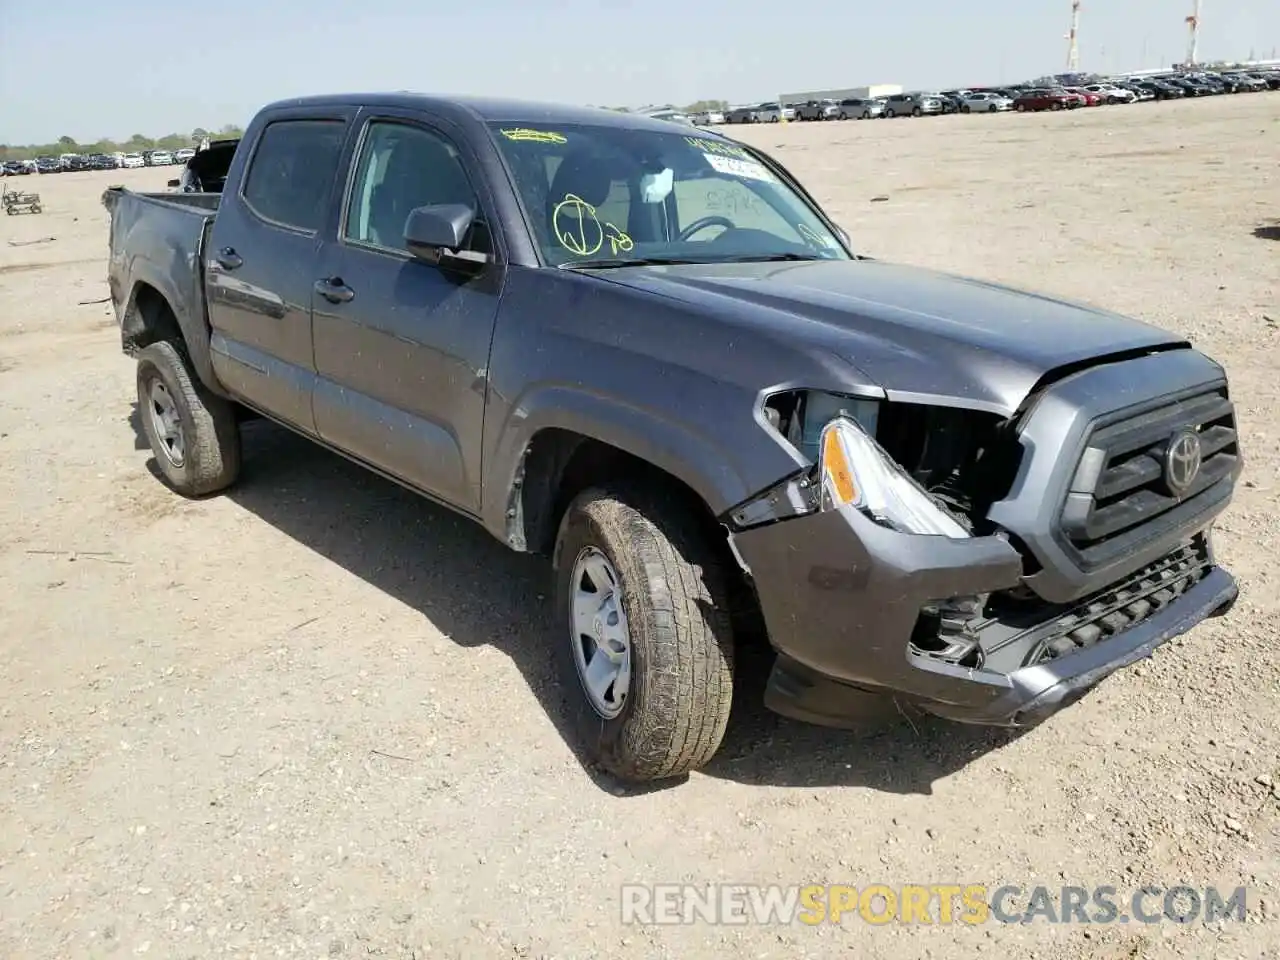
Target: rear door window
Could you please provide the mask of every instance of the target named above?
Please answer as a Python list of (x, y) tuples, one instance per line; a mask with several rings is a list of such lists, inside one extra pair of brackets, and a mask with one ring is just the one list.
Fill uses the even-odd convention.
[(327, 213), (346, 127), (342, 120), (300, 119), (271, 122), (263, 131), (253, 155), (241, 193), (245, 205), (259, 218), (271, 224), (310, 233), (317, 232)]

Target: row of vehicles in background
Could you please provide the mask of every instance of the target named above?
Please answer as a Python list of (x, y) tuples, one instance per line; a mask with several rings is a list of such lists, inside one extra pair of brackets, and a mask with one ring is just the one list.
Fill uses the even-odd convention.
[(691, 114), (684, 120), (700, 126), (728, 124), (934, 116), (956, 113), (981, 113), (1075, 109), (1084, 107), (1280, 89), (1280, 69), (1271, 68), (1248, 71), (1174, 72), (1069, 85), (1054, 83), (1025, 83), (1008, 86), (958, 89), (938, 92), (916, 91), (872, 98), (821, 99), (795, 103), (770, 102)]
[(185, 164), (196, 152), (191, 147), (174, 151), (164, 150), (152, 150), (131, 153), (119, 152), (111, 154), (79, 154), (69, 153), (58, 156), (42, 156), (28, 160), (12, 160), (0, 165), (0, 171), (7, 176), (132, 168)]

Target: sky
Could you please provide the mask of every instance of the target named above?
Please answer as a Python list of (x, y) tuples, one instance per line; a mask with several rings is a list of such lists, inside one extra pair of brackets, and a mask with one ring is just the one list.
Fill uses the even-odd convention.
[[(68, 135), (83, 143), (246, 123), (265, 102), (300, 94), (395, 90), (492, 95), (615, 106), (692, 102), (703, 98), (755, 103), (785, 92), (895, 83), (910, 88), (941, 88), (1014, 82), (1065, 69), (1071, 0), (811, 0), (799, 5), (750, 0), (555, 0), (546, 4), (520, 0), (384, 0), (361, 4), (334, 0), (93, 0), (0, 0), (0, 143), (43, 143)], [(1112, 71), (1169, 65), (1186, 55), (1191, 0), (1083, 0), (1079, 40), (1081, 69)], [(1280, 0), (1202, 0), (1200, 59), (1269, 57), (1280, 44)]]

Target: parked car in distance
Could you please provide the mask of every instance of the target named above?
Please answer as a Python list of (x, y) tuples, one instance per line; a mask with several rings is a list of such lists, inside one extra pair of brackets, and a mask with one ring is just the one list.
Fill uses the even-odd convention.
[(998, 112), (1011, 110), (1014, 102), (1008, 98), (996, 93), (986, 92), (970, 92), (964, 96), (961, 107), (961, 112), (967, 113), (978, 112)]
[(150, 157), (150, 165), (156, 166), (171, 165), (175, 162), (173, 156), (169, 151), (161, 150), (156, 150), (151, 152)]
[(892, 94), (885, 98), (885, 106), (884, 117), (891, 118), (905, 116), (918, 117), (928, 115), (940, 115), (944, 113), (945, 107), (941, 98), (932, 94), (916, 92)]
[(739, 124), (754, 123), (761, 122), (756, 107), (752, 106), (742, 106), (733, 108), (725, 115), (725, 122), (728, 124)]
[(694, 124), (700, 126), (707, 126), (724, 124), (726, 120), (725, 114), (720, 111), (710, 110), (708, 111), (702, 111), (691, 115), (691, 119)]
[(884, 111), (884, 104), (877, 99), (855, 98), (845, 98), (837, 102), (837, 119), (841, 120), (856, 119), (870, 119), (883, 117)]
[(1046, 88), (1038, 88), (1025, 91), (1013, 101), (1013, 109), (1019, 112), (1072, 109), (1079, 106), (1083, 103), (1083, 99), (1063, 90), (1057, 90)]
[(1125, 104), (1133, 102), (1136, 98), (1134, 92), (1111, 83), (1104, 83), (1100, 82), (1083, 86), (1082, 91), (1101, 97), (1104, 103), (1111, 104)]
[(60, 158), (49, 156), (41, 156), (36, 158), (36, 168), (38, 173), (42, 174), (59, 173), (64, 171), (64, 167)]
[(795, 110), (795, 119), (803, 121), (820, 121), (837, 119), (841, 111), (838, 102), (833, 99), (824, 99), (822, 100), (811, 100), (799, 105)]
[(755, 113), (760, 122), (773, 123), (784, 121), (793, 121), (796, 117), (794, 108), (776, 103), (765, 102), (755, 106)]
[(940, 100), (942, 104), (944, 114), (951, 114), (960, 112), (963, 104), (963, 100), (959, 91), (949, 91), (947, 92), (931, 93), (930, 95)]
[(1181, 87), (1163, 81), (1153, 80), (1148, 80), (1138, 83), (1139, 87), (1150, 92), (1156, 100), (1180, 99), (1186, 96), (1186, 92)]
[(1107, 102), (1106, 97), (1102, 94), (1086, 90), (1085, 88), (1072, 86), (1062, 88), (1068, 93), (1073, 95), (1083, 101), (1082, 105), (1090, 107), (1102, 105)]
[(145, 161), (140, 153), (128, 153), (124, 155), (122, 163), (123, 168), (137, 168), (145, 166)]
[[(108, 282), (123, 351), (134, 359), (137, 410), (159, 474), (180, 495), (203, 497), (231, 487), (241, 471), (240, 424), (264, 416), (460, 513), (512, 550), (549, 556), (554, 574), (555, 648), (587, 761), (629, 781), (674, 778), (709, 763), (722, 741), (735, 695), (735, 644), (760, 635), (771, 663), (764, 704), (785, 716), (834, 725), (854, 725), (871, 697), (982, 725), (1031, 726), (1236, 600), (1237, 585), (1213, 555), (1212, 524), (1231, 501), (1243, 464), (1226, 371), (1177, 334), (1096, 308), (864, 257), (773, 157), (724, 136), (610, 111), (479, 98), (384, 94), (294, 98), (265, 106), (249, 125), (220, 195), (108, 191)], [(315, 507), (343, 525), (341, 493)], [(199, 550), (195, 527), (170, 549)]]
[(173, 153), (174, 163), (186, 163), (197, 151), (193, 148), (182, 148), (177, 150)]

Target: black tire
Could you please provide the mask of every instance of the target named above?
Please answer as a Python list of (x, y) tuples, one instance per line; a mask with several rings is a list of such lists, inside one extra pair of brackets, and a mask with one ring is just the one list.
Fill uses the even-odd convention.
[(858, 119), (867, 120), (871, 118), (870, 111), (864, 110)]
[[(730, 714), (733, 682), (733, 638), (724, 575), (712, 543), (699, 535), (696, 520), (666, 497), (624, 486), (588, 489), (572, 501), (561, 523), (554, 552), (559, 637), (555, 642), (566, 683), (574, 690), (576, 721), (590, 760), (623, 781), (642, 782), (679, 777), (708, 763), (721, 744)], [(592, 705), (580, 677), (575, 654), (572, 602), (575, 561), (589, 547), (600, 551), (616, 571), (628, 626), (631, 651), (630, 688), (617, 715), (609, 720)]]
[(919, 106), (915, 106), (912, 111), (912, 116), (917, 118), (923, 115), (923, 111)]
[[(224, 489), (234, 483), (239, 473), (241, 461), (240, 431), (232, 404), (208, 391), (191, 372), (179, 349), (172, 342), (162, 341), (149, 345), (137, 357), (137, 388), (140, 419), (158, 466), (166, 481), (180, 494), (190, 497), (204, 496)], [(158, 381), (163, 384), (177, 411), (183, 440), (182, 458), (176, 459), (159, 435), (151, 412), (154, 405), (152, 387)]]
[(884, 116), (888, 118), (895, 118), (897, 115), (893, 108), (888, 108), (885, 113)]
[(961, 105), (961, 112), (967, 114), (971, 113), (971, 107), (967, 104)]

